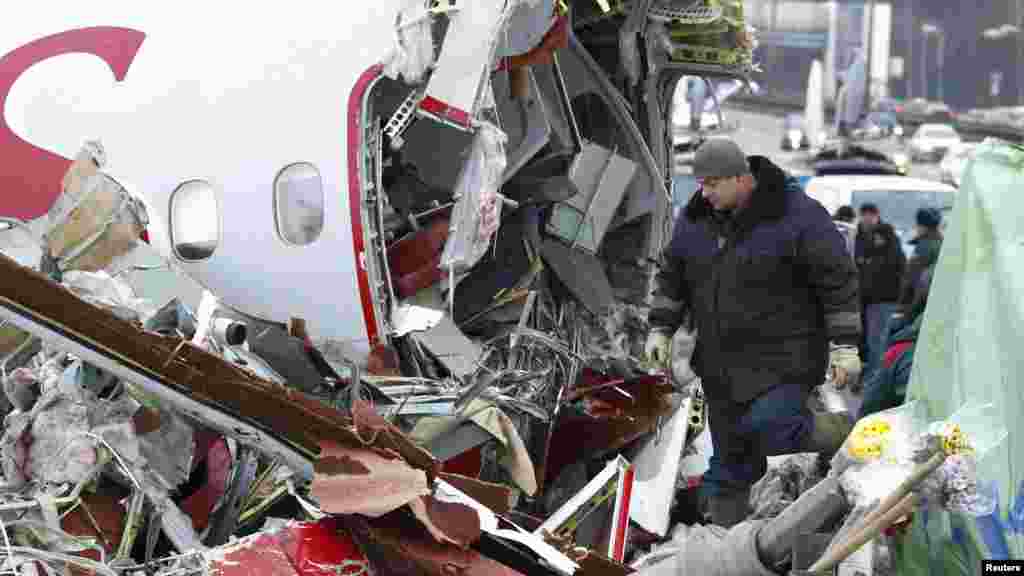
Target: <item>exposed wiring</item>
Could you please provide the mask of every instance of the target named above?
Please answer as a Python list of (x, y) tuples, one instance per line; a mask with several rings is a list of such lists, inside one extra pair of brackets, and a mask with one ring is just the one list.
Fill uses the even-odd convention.
[[(100, 558), (99, 562), (103, 564), (107, 564), (105, 551), (102, 546), (90, 542), (86, 539), (68, 533), (63, 530), (35, 520), (24, 519), (12, 522), (5, 525), (8, 526), (25, 525), (33, 528), (46, 530), (62, 538), (76, 543), (85, 548), (96, 550), (99, 554)], [(0, 518), (0, 526), (4, 534), (5, 546), (10, 547), (9, 541), (7, 537), (6, 528), (2, 520)]]
[(29, 547), (15, 546), (7, 545), (6, 550), (9, 559), (16, 558), (15, 554), (32, 557), (47, 563), (71, 564), (92, 572), (106, 576), (121, 576), (120, 574), (108, 566), (99, 562), (83, 557), (37, 549)]
[(2, 515), (0, 515), (0, 532), (2, 535), (6, 552), (8, 559), (13, 558), (13, 549), (9, 537), (5, 523), (3, 522)]

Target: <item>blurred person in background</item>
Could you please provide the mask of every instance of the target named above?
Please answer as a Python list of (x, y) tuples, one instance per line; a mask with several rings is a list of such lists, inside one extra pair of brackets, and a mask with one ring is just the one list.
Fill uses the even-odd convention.
[(843, 205), (838, 208), (833, 215), (833, 220), (845, 223), (852, 224), (856, 221), (856, 213), (852, 207), (848, 205)]
[[(906, 261), (899, 238), (893, 226), (883, 220), (877, 205), (865, 202), (860, 208), (860, 216), (855, 245), (855, 261), (858, 267), (863, 326), (863, 339), (864, 379), (870, 378), (878, 367), (883, 353), (889, 319), (898, 310), (901, 292), (901, 281)], [(852, 386), (856, 389), (857, 383)]]
[(942, 222), (941, 212), (935, 208), (920, 208), (916, 214), (915, 237), (910, 243), (914, 248), (913, 252), (907, 263), (898, 300), (903, 314), (908, 315), (913, 304), (922, 275), (926, 269), (934, 266), (938, 259), (943, 239), (943, 235), (940, 229)]

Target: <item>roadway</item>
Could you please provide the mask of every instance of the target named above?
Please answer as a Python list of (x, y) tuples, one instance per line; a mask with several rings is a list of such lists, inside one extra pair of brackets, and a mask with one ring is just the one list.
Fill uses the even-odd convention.
[[(745, 109), (731, 108), (727, 105), (722, 111), (727, 125), (735, 125), (736, 129), (727, 135), (735, 140), (747, 153), (767, 156), (774, 162), (794, 174), (811, 174), (810, 168), (807, 162), (808, 155), (807, 151), (783, 151), (780, 147), (783, 133), (782, 118), (776, 112), (758, 113)], [(879, 140), (863, 142), (864, 146), (878, 150), (890, 155), (895, 152), (904, 150), (903, 146), (895, 137)], [(939, 181), (938, 164), (922, 164), (916, 163), (911, 166), (908, 176)], [(682, 184), (687, 180), (684, 178), (676, 178), (677, 183)], [(686, 167), (679, 165), (681, 173), (688, 172)]]

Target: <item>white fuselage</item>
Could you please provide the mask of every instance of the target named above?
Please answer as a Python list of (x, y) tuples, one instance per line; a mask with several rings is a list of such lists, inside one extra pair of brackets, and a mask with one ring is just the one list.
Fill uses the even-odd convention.
[[(23, 6), (0, 21), (0, 102), (4, 102), (0, 139), (0, 214), (30, 220), (41, 217), (60, 190), (60, 176), (68, 163), (43, 151), (70, 159), (86, 139), (100, 139), (110, 160), (104, 171), (146, 202), (150, 217), (149, 236), (152, 246), (228, 305), (257, 317), (278, 321), (303, 316), (316, 337), (364, 343), (368, 335), (360, 298), (349, 198), (352, 185), (362, 185), (359, 179), (350, 180), (350, 133), (359, 134), (359, 93), (352, 92), (393, 45), (398, 0), (326, 4), (309, 0), (294, 0), (283, 10), (261, 10), (228, 3), (184, 0), (172, 3), (107, 2), (62, 4), (58, 10), (43, 4)], [(296, 162), (310, 163), (319, 171), (323, 193), (323, 227), (314, 241), (301, 247), (284, 242), (275, 223), (274, 182), (280, 170)], [(171, 196), (184, 181), (204, 180), (215, 192), (215, 213), (193, 214), (195, 220), (216, 223), (216, 248), (206, 261), (185, 262), (171, 249)]]

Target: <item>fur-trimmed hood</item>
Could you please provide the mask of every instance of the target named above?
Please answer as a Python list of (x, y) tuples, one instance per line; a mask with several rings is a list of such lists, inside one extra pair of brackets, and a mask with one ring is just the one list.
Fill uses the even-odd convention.
[[(763, 220), (778, 220), (785, 216), (790, 193), (795, 189), (802, 192), (798, 181), (785, 173), (782, 169), (763, 156), (749, 156), (748, 160), (752, 173), (757, 183), (756, 188), (752, 193), (749, 206), (741, 212), (740, 221), (752, 223)], [(693, 222), (712, 217), (714, 210), (710, 203), (699, 193), (695, 193), (685, 208), (684, 214), (687, 219)]]

